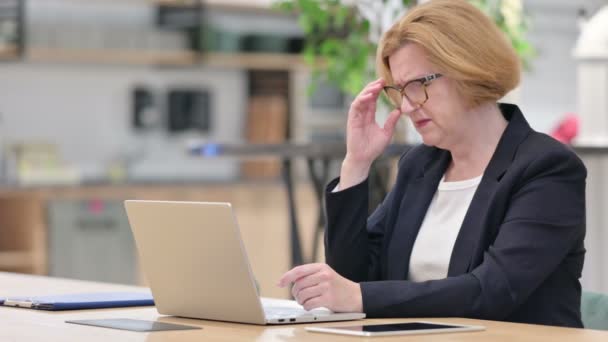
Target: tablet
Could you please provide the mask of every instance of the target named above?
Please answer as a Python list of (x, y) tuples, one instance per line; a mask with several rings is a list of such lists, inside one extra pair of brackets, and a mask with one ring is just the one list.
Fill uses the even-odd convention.
[(459, 325), (435, 322), (416, 321), (416, 322), (364, 325), (342, 326), (314, 327), (306, 327), (306, 331), (340, 334), (360, 336), (379, 336), (398, 335), (421, 334), (460, 332), (481, 331), (486, 329), (482, 326)]

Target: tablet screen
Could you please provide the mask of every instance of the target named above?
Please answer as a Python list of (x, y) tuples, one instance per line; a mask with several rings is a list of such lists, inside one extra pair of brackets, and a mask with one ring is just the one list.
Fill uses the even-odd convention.
[(328, 327), (307, 327), (306, 330), (316, 332), (320, 332), (341, 334), (367, 336), (414, 334), (445, 333), (450, 332), (480, 331), (486, 329), (481, 326), (476, 326), (460, 325), (426, 322), (419, 321), (419, 322), (396, 323), (386, 324), (377, 324), (363, 325)]
[(337, 327), (334, 329), (342, 329), (355, 331), (372, 332), (384, 332), (405, 331), (426, 330), (437, 329), (441, 329), (460, 328), (460, 326), (446, 325), (429, 323), (417, 322), (411, 322), (409, 323), (385, 324), (371, 325), (353, 326)]

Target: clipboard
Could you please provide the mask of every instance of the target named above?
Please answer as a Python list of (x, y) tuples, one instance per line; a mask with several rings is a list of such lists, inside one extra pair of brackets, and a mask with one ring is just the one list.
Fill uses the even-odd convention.
[(154, 306), (154, 301), (151, 293), (141, 292), (97, 292), (93, 293), (79, 293), (56, 295), (25, 297), (12, 297), (0, 299), (0, 304), (5, 306), (52, 311), (89, 309), (112, 308), (140, 306)]

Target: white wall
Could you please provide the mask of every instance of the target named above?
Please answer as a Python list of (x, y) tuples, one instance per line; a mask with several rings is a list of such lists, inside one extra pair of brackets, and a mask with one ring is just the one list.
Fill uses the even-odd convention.
[(608, 215), (605, 208), (608, 201), (608, 182), (606, 182), (606, 177), (608, 169), (608, 157), (601, 155), (591, 155), (581, 156), (588, 170), (587, 187), (586, 192), (587, 214), (586, 218), (587, 226), (585, 245), (587, 252), (585, 256), (585, 262), (581, 282), (584, 290), (606, 293), (608, 293), (608, 269), (606, 266), (608, 263), (608, 253), (606, 250), (606, 242), (608, 238)]
[(533, 128), (540, 131), (549, 132), (565, 114), (570, 112), (578, 113), (577, 99), (577, 85), (576, 62), (572, 56), (572, 52), (579, 34), (579, 21), (578, 12), (580, 8), (584, 8), (591, 12), (595, 11), (600, 6), (607, 0), (524, 0), (524, 5), (531, 21), (528, 37), (539, 54), (532, 61), (531, 69), (523, 74), (519, 103)]
[[(202, 160), (186, 156), (186, 142), (193, 137), (215, 141), (240, 142), (245, 108), (247, 85), (245, 72), (237, 70), (212, 70), (201, 67), (196, 69), (159, 69), (139, 67), (49, 65), (24, 63), (0, 64), (0, 134), (5, 144), (22, 141), (49, 141), (57, 144), (66, 160), (80, 167), (88, 178), (96, 178), (104, 173), (108, 161), (129, 154), (138, 154), (138, 159), (131, 170), (134, 179), (196, 179), (200, 178), (229, 179), (236, 176), (238, 170), (233, 160)], [(212, 93), (212, 119), (213, 132), (208, 135), (183, 134), (172, 136), (160, 129), (140, 135), (131, 129), (131, 89), (137, 85), (144, 85), (154, 90), (163, 98), (170, 87), (181, 86), (209, 89)], [(160, 109), (165, 108), (161, 102)]]
[[(238, 173), (237, 161), (232, 160), (202, 160), (186, 156), (186, 142), (192, 138), (226, 142), (240, 142), (246, 107), (247, 77), (243, 70), (208, 69), (202, 66), (187, 68), (161, 68), (138, 66), (116, 66), (93, 64), (0, 63), (0, 140), (6, 145), (16, 142), (43, 141), (56, 143), (65, 159), (82, 170), (86, 179), (103, 177), (109, 163), (115, 159), (136, 158), (129, 171), (134, 180), (233, 179)], [(161, 30), (155, 27), (155, 9), (148, 0), (104, 0), (92, 1), (70, 0), (31, 0), (26, 3), (27, 40), (28, 47), (42, 47), (88, 49), (183, 49), (187, 43), (179, 32)], [(171, 87), (192, 87), (212, 91), (212, 133), (207, 135), (185, 134), (169, 136), (166, 130), (159, 129), (141, 134), (131, 129), (131, 90), (139, 84), (155, 90), (160, 110), (164, 110), (167, 90)]]

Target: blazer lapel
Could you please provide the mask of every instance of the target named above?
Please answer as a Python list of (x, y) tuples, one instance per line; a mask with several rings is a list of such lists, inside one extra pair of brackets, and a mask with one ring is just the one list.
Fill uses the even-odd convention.
[(477, 253), (480, 246), (479, 242), (487, 232), (486, 219), (493, 197), (501, 179), (513, 159), (519, 145), (531, 131), (531, 129), (517, 106), (513, 105), (501, 104), (500, 108), (509, 123), (500, 140), (467, 211), (452, 252), (448, 273), (448, 277), (463, 274), (469, 272), (470, 264), (473, 256)]
[(493, 177), (487, 177), (484, 175), (470, 204), (453, 248), (447, 275), (449, 277), (467, 273), (469, 269), (470, 262), (478, 247), (478, 243), (484, 234), (486, 229), (484, 222), (494, 193), (498, 185), (498, 181)]
[(437, 149), (438, 153), (426, 163), (426, 165), (422, 172), (407, 188), (405, 196), (400, 205), (399, 212), (388, 248), (387, 269), (387, 280), (401, 280), (406, 279), (408, 272), (410, 255), (420, 227), (432, 199), (437, 189), (440, 180), (448, 166), (451, 159), (451, 154), (447, 151)]

